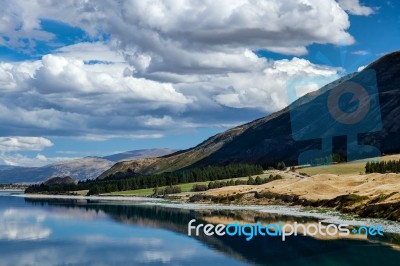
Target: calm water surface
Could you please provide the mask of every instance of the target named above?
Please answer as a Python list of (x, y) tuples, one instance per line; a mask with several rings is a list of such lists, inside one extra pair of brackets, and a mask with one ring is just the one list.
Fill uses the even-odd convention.
[(305, 217), (295, 217), (264, 214), (247, 211), (194, 211), (153, 206), (142, 204), (79, 200), (26, 199), (12, 196), (7, 192), (0, 192), (0, 265), (183, 265), (348, 265), (400, 265), (400, 252), (399, 237), (394, 235), (378, 239), (345, 239), (327, 240), (302, 236), (290, 237), (283, 243), (279, 238), (265, 237), (254, 238), (249, 242), (243, 237), (232, 237), (200, 236), (196, 238), (187, 236), (187, 222), (194, 218), (203, 223), (228, 223), (236, 220), (251, 223), (258, 221), (265, 223), (278, 221), (312, 223), (317, 220)]

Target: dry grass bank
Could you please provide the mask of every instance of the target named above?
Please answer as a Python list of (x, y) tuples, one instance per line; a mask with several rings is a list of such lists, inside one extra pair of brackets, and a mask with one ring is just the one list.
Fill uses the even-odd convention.
[(320, 174), (305, 178), (289, 178), (278, 180), (265, 184), (257, 186), (233, 186), (209, 190), (199, 195), (194, 196), (193, 201), (208, 201), (228, 203), (255, 204), (282, 204), (298, 205), (318, 207), (329, 207), (342, 211), (355, 213), (367, 217), (373, 217), (386, 218), (394, 220), (400, 220), (400, 174), (375, 174), (361, 175), (357, 174), (347, 175)]

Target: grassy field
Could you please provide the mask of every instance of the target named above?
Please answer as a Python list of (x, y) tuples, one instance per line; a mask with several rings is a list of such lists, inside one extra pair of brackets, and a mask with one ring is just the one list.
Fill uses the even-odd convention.
[[(143, 196), (149, 196), (153, 194), (153, 188), (145, 188), (147, 189), (130, 190), (124, 191), (120, 191), (109, 193), (107, 194), (110, 195), (118, 195)], [(192, 188), (194, 184), (204, 184), (208, 185), (209, 181), (205, 181), (207, 182), (201, 182), (187, 183), (178, 185), (176, 185), (180, 187), (182, 192), (189, 192)], [(162, 189), (166, 187), (161, 187), (158, 189)]]
[(335, 164), (327, 166), (323, 166), (304, 168), (297, 169), (296, 172), (301, 173), (305, 173), (310, 176), (318, 174), (336, 174), (340, 175), (347, 174), (354, 174), (362, 172), (365, 172), (365, 162), (358, 162), (356, 163), (347, 163)]
[[(365, 167), (366, 161), (355, 161), (355, 162), (335, 164), (327, 166), (312, 167), (296, 169), (296, 172), (301, 173), (305, 173), (311, 176), (318, 174), (335, 174), (339, 175), (350, 174), (354, 174), (365, 173)], [(380, 158), (370, 159), (370, 161), (376, 161), (381, 160), (385, 161), (394, 160), (400, 160), (400, 155), (387, 155), (389, 156), (384, 156)]]
[(120, 195), (129, 196), (148, 196), (153, 194), (153, 188), (149, 188), (147, 189), (131, 190), (123, 191), (119, 191), (115, 192), (107, 193), (107, 195)]
[[(112, 195), (117, 196), (115, 195), (132, 196), (149, 196), (153, 194), (153, 188), (148, 188), (144, 189), (132, 190), (123, 191), (119, 191), (108, 193), (106, 194), (108, 195)], [(208, 185), (209, 182), (212, 182), (210, 181), (206, 181), (202, 182), (199, 182), (187, 183), (176, 185), (180, 187), (182, 192), (190, 192), (194, 184), (203, 184)], [(230, 178), (222, 180), (218, 180), (220, 181), (237, 180), (246, 180), (249, 178), (247, 177), (240, 177), (238, 178)], [(268, 177), (270, 175), (268, 174), (262, 174), (258, 175), (251, 176), (254, 178), (257, 176), (259, 176), (262, 178)], [(158, 189), (162, 189), (166, 187), (161, 187)]]

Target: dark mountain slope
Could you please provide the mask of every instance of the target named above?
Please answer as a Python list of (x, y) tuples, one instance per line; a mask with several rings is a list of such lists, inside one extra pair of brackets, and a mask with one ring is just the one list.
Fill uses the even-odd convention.
[(391, 54), (385, 56), (370, 65), (368, 68), (376, 71), (379, 93), (380, 109), (382, 116), (383, 129), (381, 132), (364, 134), (361, 141), (365, 143), (371, 143), (377, 146), (385, 153), (396, 153), (400, 152), (400, 50)]
[[(400, 153), (400, 51), (385, 56), (370, 65), (362, 71), (341, 78), (325, 86), (319, 90), (305, 95), (286, 108), (270, 115), (215, 135), (194, 148), (159, 158), (118, 163), (99, 177), (103, 178), (117, 172), (131, 171), (138, 173), (145, 173), (171, 171), (187, 167), (194, 167), (226, 164), (236, 162), (260, 164), (264, 166), (273, 165), (280, 161), (284, 161), (289, 165), (298, 163), (299, 155), (305, 151), (321, 148), (321, 135), (333, 143), (330, 149), (331, 153), (336, 151), (346, 158), (347, 146), (357, 144), (347, 139), (350, 138), (357, 139), (358, 144), (374, 145), (383, 153)], [(358, 124), (348, 126), (334, 121), (332, 115), (328, 112), (327, 101), (332, 93), (348, 82), (354, 82), (365, 87), (369, 94), (371, 107), (364, 119)], [(292, 120), (294, 119), (304, 127), (295, 129), (296, 135), (292, 134)], [(366, 107), (364, 96), (359, 99), (359, 107)], [(353, 100), (349, 100), (349, 107), (345, 108), (352, 108)], [(371, 155), (376, 153), (371, 152), (364, 155)], [(304, 114), (303, 118), (298, 116)]]
[[(284, 161), (289, 164), (297, 164), (297, 159), (300, 153), (313, 147), (318, 149), (320, 145), (320, 140), (306, 142), (293, 140), (289, 108), (285, 109), (275, 114), (274, 118), (250, 128), (237, 137), (231, 142), (203, 160), (197, 163), (197, 165), (206, 165), (211, 164), (226, 163), (234, 161), (257, 163), (265, 165), (274, 164), (279, 161)], [(347, 81), (365, 82), (369, 75), (361, 76), (368, 71), (374, 70), (376, 74), (380, 112), (382, 123), (382, 130), (372, 133), (361, 133), (358, 138), (358, 143), (376, 146), (383, 153), (396, 153), (400, 152), (400, 51), (384, 56), (384, 57), (373, 63), (360, 73), (348, 77)], [(311, 104), (319, 104), (318, 97), (323, 97), (330, 92), (331, 88), (326, 88), (318, 91), (319, 95), (315, 98), (311, 98)], [(323, 121), (328, 121), (330, 114), (326, 112), (319, 113), (319, 119)], [(344, 143), (339, 143), (337, 148), (343, 150), (345, 145)], [(373, 116), (370, 121), (373, 123), (377, 117)], [(311, 96), (308, 94), (303, 101)], [(299, 108), (304, 108), (301, 104)]]

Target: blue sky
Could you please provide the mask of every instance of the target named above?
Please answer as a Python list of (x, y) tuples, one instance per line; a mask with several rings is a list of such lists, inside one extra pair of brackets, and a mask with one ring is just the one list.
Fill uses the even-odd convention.
[(354, 72), (385, 54), (399, 49), (400, 37), (400, 4), (395, 1), (361, 1), (354, 0), (304, 1), (296, 0), (284, 2), (271, 0), (261, 7), (251, 1), (238, 3), (223, 1), (216, 3), (206, 1), (200, 6), (187, 1), (184, 8), (173, 1), (145, 3), (141, 1), (115, 3), (100, 1), (81, 3), (66, 1), (60, 5), (44, 4), (34, 0), (29, 4), (19, 1), (10, 1), (0, 12), (3, 24), (0, 28), (0, 93), (0, 164), (37, 166), (71, 158), (86, 156), (101, 156), (134, 149), (161, 148), (186, 149), (217, 133), (276, 111), (288, 105), (284, 82), (290, 78), (314, 75), (328, 77), (332, 80), (346, 73)]

